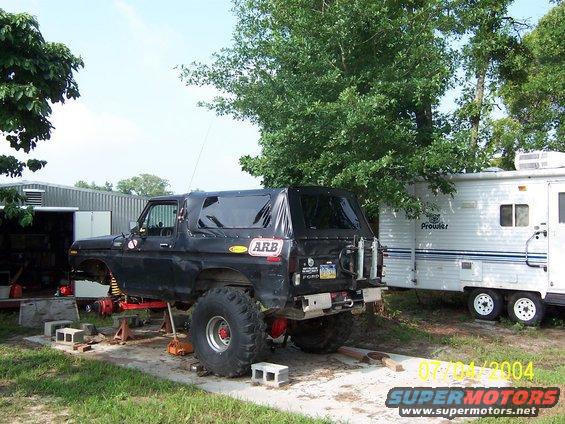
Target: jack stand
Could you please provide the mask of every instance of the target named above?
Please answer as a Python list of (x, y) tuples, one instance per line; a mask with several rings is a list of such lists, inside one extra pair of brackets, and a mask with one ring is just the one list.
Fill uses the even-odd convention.
[(168, 334), (172, 333), (172, 329), (171, 322), (172, 318), (169, 314), (168, 309), (164, 311), (164, 316), (163, 321), (159, 329), (159, 332), (165, 332), (163, 333)]
[(172, 355), (179, 356), (183, 356), (190, 353), (194, 352), (192, 344), (188, 342), (181, 342), (177, 337), (176, 329), (171, 309), (170, 303), (167, 302), (167, 308), (173, 335), (173, 340), (170, 341), (167, 347), (167, 352)]
[(116, 333), (115, 332), (114, 340), (125, 342), (130, 339), (134, 339), (134, 337), (133, 333), (129, 327), (128, 322), (128, 318), (124, 318), (120, 320), (120, 325)]

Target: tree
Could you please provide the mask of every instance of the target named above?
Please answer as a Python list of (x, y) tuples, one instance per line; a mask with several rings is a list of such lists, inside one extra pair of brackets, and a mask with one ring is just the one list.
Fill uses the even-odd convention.
[(265, 186), (316, 184), (348, 188), (359, 194), (370, 213), (375, 213), (378, 203), (382, 201), (413, 214), (421, 212), (426, 206), (406, 190), (406, 185), (423, 177), (433, 189), (449, 192), (452, 188), (442, 175), (475, 166), (468, 144), (449, 136), (450, 129), (447, 119), (436, 110), (440, 99), (449, 87), (455, 64), (443, 31), (448, 17), (447, 2), (436, 0), (401, 1), (395, 0), (288, 0), (284, 2), (272, 0), (241, 0), (234, 3), (238, 21), (234, 35), (234, 45), (216, 53), (212, 64), (193, 63), (183, 68), (182, 77), (188, 85), (213, 85), (224, 94), (204, 105), (220, 114), (227, 114), (256, 123), (260, 130), (261, 154), (257, 157), (244, 156), (240, 161), (244, 170), (261, 178)]
[[(508, 7), (514, 0), (452, 0), (451, 2), (455, 17), (452, 29), (454, 33), (460, 36), (468, 36), (468, 40), (464, 45), (461, 53), (461, 61), (464, 73), (464, 80), (460, 82), (463, 88), (462, 106), (458, 113), (458, 117), (467, 122), (466, 130), (471, 147), (478, 149), (481, 141), (481, 123), (488, 123), (489, 114), (501, 80), (502, 74), (512, 70), (505, 68), (508, 56), (516, 53), (521, 48), (518, 40), (521, 30), (525, 28), (526, 24), (515, 19), (508, 15)], [(483, 138), (488, 138), (488, 133)]]
[(131, 178), (119, 181), (116, 186), (117, 190), (125, 194), (132, 194), (149, 197), (172, 194), (172, 191), (167, 190), (170, 185), (167, 180), (151, 174), (143, 173), (138, 176), (135, 176)]
[(75, 183), (75, 187), (95, 190), (112, 192), (113, 190), (113, 184), (107, 181), (102, 185), (97, 185), (94, 181), (90, 183), (88, 183), (84, 180), (80, 180)]
[[(565, 42), (565, 4), (559, 3), (540, 19), (536, 28), (524, 36), (520, 50), (508, 58), (505, 65), (510, 71), (506, 73), (504, 82), (499, 90), (510, 116), (497, 122), (496, 125), (513, 129), (500, 132), (499, 137), (493, 137), (493, 148), (498, 152), (513, 154), (518, 150), (549, 149), (565, 151), (565, 134), (561, 124), (565, 115)], [(513, 163), (504, 163), (505, 167), (512, 169)]]
[[(49, 120), (52, 103), (63, 103), (67, 99), (75, 99), (79, 97), (78, 87), (73, 74), (84, 65), (81, 58), (74, 56), (64, 44), (46, 42), (41, 34), (37, 20), (28, 14), (11, 14), (0, 9), (0, 132), (13, 149), (29, 154), (36, 146), (39, 141), (49, 140), (53, 128)], [(0, 201), (5, 204), (4, 214), (5, 218), (17, 218), (23, 226), (31, 223), (31, 216), (29, 212), (18, 207), (23, 198), (13, 190), (0, 189)], [(20, 177), (25, 168), (35, 171), (45, 166), (46, 161), (31, 159), (24, 162), (12, 156), (0, 155), (0, 174), (10, 177)]]

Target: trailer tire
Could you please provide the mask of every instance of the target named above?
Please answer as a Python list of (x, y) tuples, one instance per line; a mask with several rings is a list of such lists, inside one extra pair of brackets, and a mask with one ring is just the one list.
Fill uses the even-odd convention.
[(195, 304), (191, 319), (191, 340), (195, 351), (195, 355), (207, 370), (219, 376), (232, 377), (240, 376), (249, 372), (251, 366), (265, 349), (266, 341), (266, 326), (262, 314), (253, 300), (243, 291), (229, 287), (213, 288), (203, 294)]
[(535, 326), (541, 322), (545, 314), (545, 306), (540, 297), (537, 293), (525, 292), (515, 292), (510, 297), (508, 301), (508, 314), (512, 321), (520, 323), (527, 326)]
[(353, 315), (348, 312), (338, 313), (338, 314), (309, 319), (304, 321), (300, 321), (293, 330), (291, 336), (293, 343), (303, 351), (310, 353), (331, 353), (336, 352), (338, 348), (342, 346), (346, 343), (350, 336), (353, 325)]
[(470, 291), (468, 302), (468, 309), (475, 318), (485, 320), (494, 320), (498, 318), (502, 312), (504, 307), (504, 299), (502, 294), (498, 290), (479, 288)]

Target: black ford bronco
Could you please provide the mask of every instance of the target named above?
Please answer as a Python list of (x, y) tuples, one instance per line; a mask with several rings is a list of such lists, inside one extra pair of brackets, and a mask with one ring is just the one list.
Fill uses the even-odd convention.
[(107, 284), (117, 281), (120, 290), (127, 295), (163, 300), (192, 307), (190, 334), (196, 355), (209, 371), (221, 376), (236, 376), (245, 373), (263, 352), (268, 340), (290, 336), (295, 345), (307, 352), (333, 352), (346, 341), (351, 331), (352, 313), (361, 312), (366, 303), (381, 299), (382, 251), (354, 195), (346, 191), (317, 187), (220, 192), (195, 192), (185, 195), (159, 197), (150, 200), (129, 235), (109, 236), (76, 241), (70, 249), (70, 262), (75, 278), (87, 279)]

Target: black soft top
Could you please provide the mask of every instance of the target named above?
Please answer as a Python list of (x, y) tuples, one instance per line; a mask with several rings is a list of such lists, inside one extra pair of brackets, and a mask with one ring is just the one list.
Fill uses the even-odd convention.
[[(346, 190), (319, 186), (305, 186), (303, 187), (267, 188), (266, 189), (196, 192), (178, 195), (161, 196), (150, 199), (152, 201), (174, 201), (183, 202), (187, 200), (190, 230), (196, 234), (220, 236), (256, 237), (315, 238), (351, 237), (355, 235), (359, 235), (372, 238), (373, 234), (355, 195), (351, 192)], [(271, 222), (268, 228), (254, 228), (250, 229), (240, 228), (199, 228), (197, 224), (198, 215), (206, 198), (215, 197), (259, 196), (257, 195), (271, 195)], [(360, 229), (318, 230), (307, 229), (304, 222), (300, 200), (302, 194), (309, 195), (330, 195), (348, 198), (360, 224)]]

